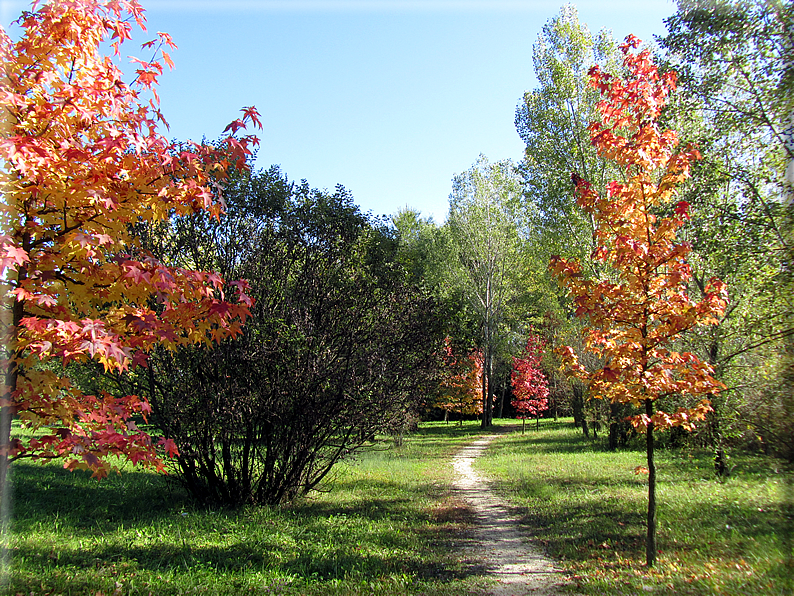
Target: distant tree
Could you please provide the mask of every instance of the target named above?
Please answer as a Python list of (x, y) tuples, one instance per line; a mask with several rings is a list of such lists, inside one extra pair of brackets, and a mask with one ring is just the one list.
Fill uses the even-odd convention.
[(520, 358), (513, 358), (513, 369), (511, 377), (514, 398), (511, 404), (516, 410), (522, 421), (522, 433), (524, 432), (525, 420), (527, 415), (535, 417), (538, 430), (540, 414), (549, 408), (549, 394), (548, 381), (541, 368), (541, 362), (544, 345), (542, 338), (532, 332), (528, 338)]
[(230, 506), (285, 503), (319, 485), (336, 463), (371, 442), (377, 432), (401, 433), (409, 413), (419, 410), (428, 394), (437, 385), (444, 334), (434, 298), (407, 280), (408, 274), (396, 261), (397, 244), (389, 228), (361, 213), (341, 186), (332, 193), (310, 189), (306, 183), (292, 184), (275, 168), (268, 171), (241, 175), (226, 186), (227, 217), (219, 221), (204, 216), (184, 218), (164, 237), (164, 258), (196, 260), (234, 277), (247, 278), (255, 304), (241, 336), (207, 351), (191, 349), (158, 350), (151, 360), (148, 375), (137, 378), (153, 405), (153, 421), (178, 443), (177, 476), (199, 501)]
[(678, 152), (676, 132), (659, 127), (660, 114), (670, 92), (675, 88), (675, 74), (671, 72), (660, 76), (648, 50), (634, 52), (640, 41), (630, 35), (621, 46), (627, 78), (611, 76), (594, 67), (591, 73), (592, 83), (605, 97), (599, 105), (601, 120), (590, 125), (592, 141), (602, 155), (614, 160), (625, 171), (625, 183), (610, 182), (605, 196), (597, 193), (589, 183), (574, 174), (580, 206), (595, 218), (597, 247), (594, 256), (610, 274), (596, 280), (583, 275), (580, 262), (554, 257), (550, 266), (572, 297), (576, 316), (587, 319), (585, 330), (586, 349), (604, 358), (605, 365), (591, 372), (584, 368), (571, 347), (559, 351), (569, 371), (587, 384), (592, 397), (644, 407), (644, 413), (632, 419), (637, 428), (646, 434), (647, 470), (649, 478), (646, 554), (648, 567), (656, 562), (656, 470), (654, 458), (654, 430), (678, 425), (691, 428), (692, 421), (703, 417), (710, 407), (707, 400), (669, 414), (657, 409), (656, 401), (669, 395), (712, 396), (724, 386), (712, 376), (713, 369), (691, 353), (674, 351), (674, 343), (685, 332), (701, 325), (715, 324), (727, 305), (726, 287), (718, 278), (709, 281), (702, 301), (691, 300), (686, 289), (692, 273), (686, 260), (690, 247), (676, 238), (688, 215), (688, 204), (679, 200), (671, 217), (658, 216), (659, 209), (674, 198), (677, 186), (687, 177), (691, 161), (699, 157), (694, 147)]
[(483, 368), (483, 360), (482, 353), (478, 351), (473, 351), (466, 357), (460, 357), (454, 353), (449, 336), (445, 339), (444, 354), (445, 373), (442, 378), (439, 398), (436, 404), (448, 414), (453, 411), (459, 415), (459, 423), (462, 424), (463, 416), (469, 414), (481, 415), (483, 411), (481, 395)]

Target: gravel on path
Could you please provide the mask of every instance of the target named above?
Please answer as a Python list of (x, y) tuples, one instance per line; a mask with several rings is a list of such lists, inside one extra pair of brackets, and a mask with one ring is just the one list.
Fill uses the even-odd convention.
[(528, 542), (518, 527), (518, 520), (511, 515), (505, 502), (491, 490), (489, 481), (474, 470), (472, 466), (474, 461), (498, 435), (492, 434), (476, 440), (459, 451), (452, 460), (456, 476), (454, 487), (459, 496), (471, 507), (475, 520), (470, 540), (464, 541), (463, 550), (468, 561), (472, 566), (481, 567), (486, 574), (498, 583), (486, 593), (493, 596), (549, 596), (571, 594), (561, 588), (569, 583), (562, 570), (537, 547)]

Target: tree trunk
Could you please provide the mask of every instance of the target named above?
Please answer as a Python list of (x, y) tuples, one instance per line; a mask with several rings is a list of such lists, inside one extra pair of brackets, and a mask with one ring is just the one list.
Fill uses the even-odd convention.
[[(11, 303), (2, 304), (3, 327), (11, 331), (9, 345), (4, 346), (5, 356), (7, 362), (3, 377), (4, 387), (0, 409), (0, 581), (4, 581), (10, 568), (8, 545), (10, 541), (11, 501), (12, 488), (9, 475), (11, 439), (11, 431), (13, 415), (13, 395), (17, 388), (19, 371), (15, 362), (17, 345), (16, 340), (16, 334), (21, 320), (24, 315), (22, 302), (5, 297), (2, 299)], [(18, 281), (26, 276), (24, 269), (20, 269), (17, 274)]]
[(593, 399), (590, 401), (592, 405), (593, 419), (592, 426), (593, 436), (594, 440), (598, 438), (598, 433), (601, 429), (601, 401)]
[[(489, 426), (488, 421), (488, 395), (487, 376), (485, 372), (486, 365), (484, 361), (483, 366), (482, 393), (483, 408), (481, 424), (481, 428), (486, 428)], [(483, 359), (487, 362), (487, 356)]]
[[(646, 563), (648, 567), (652, 567), (655, 563), (657, 550), (656, 545), (656, 470), (654, 456), (654, 446), (653, 423), (649, 421), (646, 433), (646, 448), (648, 472), (648, 500), (647, 523), (646, 556)], [(645, 400), (646, 414), (649, 419), (653, 416), (654, 410), (652, 400)]]
[(609, 403), (609, 441), (608, 446), (611, 451), (615, 451), (620, 446), (626, 444), (628, 438), (629, 424), (626, 420), (628, 413), (626, 405), (616, 402)]
[(573, 395), (571, 399), (571, 404), (575, 425), (581, 427), (586, 438), (589, 438), (589, 433), (586, 420), (586, 416), (584, 410), (583, 387), (576, 380), (572, 384), (572, 389)]
[[(716, 395), (711, 400), (712, 410), (707, 417), (711, 436), (711, 440), (715, 455), (714, 458), (715, 471), (718, 477), (723, 478), (727, 476), (727, 457), (724, 448), (720, 422), (721, 416), (721, 406), (715, 401)], [(712, 342), (709, 348), (709, 363), (716, 371), (719, 346), (716, 338), (712, 337)]]
[(486, 337), (488, 338), (486, 342), (483, 366), (483, 409), (482, 428), (488, 428), (492, 425), (493, 411), (493, 402), (491, 389), (492, 367), (493, 358), (490, 343), (490, 331), (486, 331)]

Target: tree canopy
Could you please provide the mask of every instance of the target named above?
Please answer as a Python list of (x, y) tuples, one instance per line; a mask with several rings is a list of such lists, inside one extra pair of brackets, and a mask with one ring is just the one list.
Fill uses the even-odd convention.
[[(166, 49), (175, 47), (167, 33), (143, 45), (156, 56), (150, 61), (138, 60), (133, 82), (127, 83), (113, 59), (130, 35), (133, 22), (145, 30), (144, 11), (134, 3), (66, 0), (42, 4), (35, 12), (24, 12), (18, 22), (24, 32), (16, 43), (0, 31), (2, 117), (6, 124), (0, 149), (0, 177), (5, 201), (0, 209), (0, 256), (4, 351), (1, 363), (4, 376), (0, 438), (3, 459), (64, 457), (68, 468), (88, 468), (101, 477), (112, 467), (108, 455), (124, 455), (136, 463), (163, 466), (148, 435), (131, 418), (136, 414), (146, 416), (151, 408), (145, 397), (135, 395), (85, 394), (62, 368), (72, 362), (98, 361), (107, 371), (124, 372), (144, 363), (153, 347), (203, 343), (238, 334), (251, 306), (244, 282), (225, 283), (215, 272), (169, 266), (143, 249), (129, 230), (139, 221), (163, 221), (172, 215), (204, 211), (217, 218), (223, 205), (209, 185), (224, 178), (232, 163), (243, 168), (255, 137), (236, 138), (233, 133), (259, 121), (255, 108), (245, 108), (242, 118), (231, 123), (218, 146), (169, 143), (157, 130), (164, 121), (155, 91), (164, 64), (172, 64)], [(39, 434), (9, 439), (12, 415)], [(113, 57), (102, 54), (109, 44)], [(164, 443), (173, 454), (173, 443)]]

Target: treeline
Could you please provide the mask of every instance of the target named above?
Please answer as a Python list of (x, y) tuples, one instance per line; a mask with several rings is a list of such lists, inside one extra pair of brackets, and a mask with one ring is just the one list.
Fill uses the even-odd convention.
[[(701, 154), (673, 204), (657, 208), (657, 216), (672, 215), (677, 203), (688, 205), (681, 239), (693, 249), (686, 259), (693, 273), (688, 293), (695, 298), (706, 296), (708, 279), (715, 277), (727, 284), (730, 302), (716, 325), (697, 327), (678, 338), (674, 349), (691, 352), (710, 365), (726, 388), (711, 398), (713, 410), (691, 439), (716, 450), (718, 470), (725, 470), (724, 449), (729, 446), (755, 449), (786, 458), (794, 457), (791, 374), (792, 340), (792, 222), (791, 183), (784, 175), (794, 155), (792, 144), (792, 5), (780, 2), (721, 2), (707, 4), (681, 1), (677, 13), (665, 21), (669, 32), (652, 47), (661, 72), (677, 72), (677, 89), (662, 113), (660, 125), (677, 131), (681, 149), (694, 145)], [(613, 449), (626, 441), (633, 431), (625, 420), (633, 408), (590, 398), (584, 386), (562, 374), (553, 347), (571, 344), (590, 369), (600, 366), (595, 355), (583, 349), (581, 329), (585, 321), (572, 316), (570, 299), (547, 271), (552, 256), (578, 260), (586, 277), (609, 280), (612, 273), (596, 256), (595, 220), (576, 203), (575, 179), (587, 180), (599, 195), (606, 196), (610, 181), (626, 182), (628, 170), (594, 148), (588, 127), (598, 119), (599, 92), (590, 85), (589, 71), (595, 66), (619, 76), (624, 73), (617, 43), (607, 30), (592, 34), (569, 5), (545, 25), (534, 46), (533, 61), (540, 86), (526, 93), (516, 109), (515, 127), (527, 147), (522, 161), (489, 163), (482, 155), (471, 169), (454, 180), (448, 220), (440, 226), (415, 211), (403, 211), (393, 218), (401, 239), (401, 253), (418, 278), (425, 279), (439, 297), (462, 308), (456, 341), (484, 353), (489, 396), (496, 400), (497, 410), (510, 401), (510, 368), (529, 334), (539, 333), (548, 345), (542, 366), (549, 383), (550, 413), (571, 413), (586, 435), (606, 434)], [(668, 395), (661, 404), (675, 410), (682, 398)], [(674, 443), (687, 440), (678, 428), (667, 439)]]

